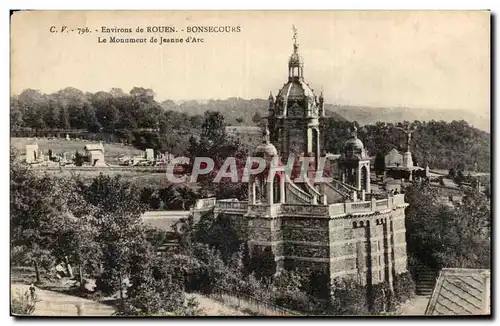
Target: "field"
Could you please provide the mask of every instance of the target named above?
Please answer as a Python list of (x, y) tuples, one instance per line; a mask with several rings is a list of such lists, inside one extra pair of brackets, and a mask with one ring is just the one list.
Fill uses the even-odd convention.
[(165, 187), (169, 185), (165, 172), (159, 173), (146, 172), (146, 171), (138, 169), (137, 171), (129, 170), (119, 171), (121, 170), (114, 170), (103, 168), (99, 168), (93, 169), (89, 168), (85, 169), (74, 169), (63, 168), (59, 169), (37, 169), (40, 173), (44, 173), (58, 177), (78, 175), (85, 181), (89, 181), (96, 177), (101, 173), (112, 176), (121, 175), (124, 180), (129, 181), (140, 187), (146, 186), (154, 188), (158, 188)]
[[(52, 139), (44, 138), (37, 138), (40, 150), (47, 154), (50, 148), (54, 154), (59, 154), (66, 152), (73, 154), (78, 150), (82, 155), (83, 153), (84, 146), (92, 142), (83, 140), (73, 139), (69, 140), (57, 138)], [(127, 146), (117, 143), (104, 143), (105, 155), (106, 162), (110, 164), (117, 164), (117, 158), (123, 155), (132, 156), (144, 154), (144, 152), (131, 146)], [(25, 145), (34, 144), (36, 138), (11, 138), (11, 148), (15, 148), (23, 159), (25, 155)]]

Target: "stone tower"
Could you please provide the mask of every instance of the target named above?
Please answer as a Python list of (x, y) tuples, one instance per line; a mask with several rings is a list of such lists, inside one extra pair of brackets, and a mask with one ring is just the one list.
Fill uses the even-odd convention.
[(363, 143), (357, 136), (357, 127), (353, 124), (350, 131), (351, 138), (345, 143), (344, 152), (339, 159), (340, 181), (357, 189), (361, 195), (363, 201), (365, 193), (370, 193), (371, 189), (370, 182), (370, 160)]
[(250, 261), (263, 270), (275, 273), (285, 270), (295, 270), (311, 282), (311, 290), (316, 295), (330, 294), (329, 286), (337, 279), (353, 278), (369, 289), (379, 283), (387, 283), (392, 291), (395, 276), (407, 272), (405, 216), (406, 201), (403, 194), (392, 195), (387, 193), (376, 196), (366, 196), (370, 191), (370, 161), (362, 141), (358, 137), (355, 124), (350, 131), (350, 138), (345, 144), (343, 152), (338, 159), (338, 176), (329, 181), (313, 182), (296, 181), (281, 170), (275, 174), (269, 173), (269, 164), (276, 161), (282, 168), (290, 155), (313, 154), (317, 159), (320, 155), (319, 140), (319, 121), (324, 115), (322, 94), (318, 100), (303, 78), (303, 62), (298, 53), (298, 45), (295, 33), (292, 54), (288, 63), (289, 72), (288, 81), (275, 97), (270, 93), (267, 119), (270, 131), (264, 128), (264, 139), (251, 155), (265, 159), (266, 166), (262, 174), (251, 175), (248, 180), (248, 202), (230, 199), (214, 200), (212, 208), (215, 216), (222, 213), (229, 217), (246, 241)]
[(313, 91), (305, 81), (304, 76), (304, 62), (298, 51), (297, 34), (294, 27), (293, 46), (293, 52), (288, 61), (288, 80), (280, 90), (275, 99), (271, 94), (269, 98), (268, 118), (271, 135), (271, 140), (279, 150), (280, 156), (286, 160), (291, 155), (297, 156), (308, 155), (313, 155), (318, 160), (320, 153), (320, 145), (319, 118), (324, 114), (323, 105), (323, 97), (317, 98)]

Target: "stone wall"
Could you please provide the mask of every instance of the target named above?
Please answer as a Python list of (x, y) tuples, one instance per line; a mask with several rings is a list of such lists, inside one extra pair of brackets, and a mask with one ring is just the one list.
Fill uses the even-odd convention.
[(407, 271), (407, 261), (406, 240), (405, 217), (405, 207), (399, 207), (392, 211), (392, 225), (394, 244), (394, 268), (397, 275), (406, 271)]
[(295, 209), (289, 205), (274, 212), (265, 209), (265, 214), (253, 209), (244, 215), (232, 214), (231, 218), (239, 232), (247, 236), (250, 253), (271, 248), (278, 268), (296, 269), (302, 274), (309, 277), (315, 273), (326, 273), (329, 279), (351, 277), (359, 280), (366, 285), (373, 285), (386, 281), (392, 284), (392, 275), (406, 272), (407, 268), (405, 225), (404, 200), (398, 197), (394, 205), (377, 205), (372, 203), (368, 211), (351, 213), (341, 216), (330, 217), (328, 207), (319, 205), (306, 209), (300, 205)]

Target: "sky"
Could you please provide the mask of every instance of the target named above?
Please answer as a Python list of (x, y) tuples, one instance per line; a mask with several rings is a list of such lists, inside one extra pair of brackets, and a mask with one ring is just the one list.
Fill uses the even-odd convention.
[[(11, 93), (16, 94), (29, 87), (48, 94), (70, 86), (89, 92), (108, 91), (114, 87), (128, 91), (136, 86), (154, 89), (157, 100), (224, 99), (229, 97), (254, 98), (266, 98), (271, 90), (275, 95), (288, 79), (288, 58), (293, 51), (292, 24), (297, 28), (299, 51), (305, 62), (304, 73), (305, 79), (317, 94), (322, 90), (326, 101), (331, 104), (438, 109), (457, 109), (489, 115), (490, 107), (490, 12), (480, 11), (288, 11), (248, 12), (213, 11), (204, 12), (132, 11), (48, 11), (16, 13), (11, 20)], [(190, 36), (205, 38), (203, 43), (163, 44), (120, 44), (98, 43), (98, 37), (109, 40), (110, 36), (148, 39), (161, 36), (182, 38)], [(173, 33), (98, 33), (102, 27), (132, 28), (152, 26), (170, 26), (180, 31)], [(240, 26), (240, 33), (186, 33), (189, 26)], [(59, 31), (63, 25), (76, 32), (50, 33), (51, 25)], [(91, 34), (77, 35), (77, 27), (89, 27)]]

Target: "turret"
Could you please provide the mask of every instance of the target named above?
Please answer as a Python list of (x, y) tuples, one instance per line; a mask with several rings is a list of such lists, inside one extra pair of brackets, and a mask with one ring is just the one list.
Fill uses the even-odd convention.
[(318, 105), (319, 105), (318, 109), (318, 113), (320, 117), (324, 117), (325, 116), (324, 109), (324, 103), (323, 92), (321, 92), (319, 98)]
[(268, 100), (269, 103), (268, 108), (268, 115), (269, 117), (274, 116), (275, 113), (274, 108), (274, 98), (272, 94), (272, 92), (270, 92)]

